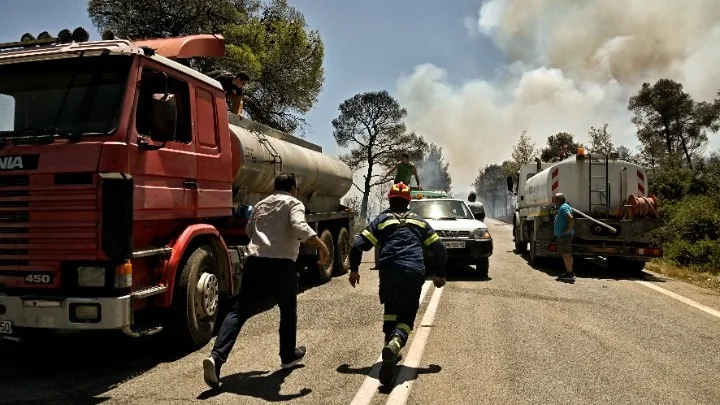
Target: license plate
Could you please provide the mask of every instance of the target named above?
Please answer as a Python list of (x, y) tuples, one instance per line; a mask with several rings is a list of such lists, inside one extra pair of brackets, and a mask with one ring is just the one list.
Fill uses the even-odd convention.
[(10, 335), (13, 333), (12, 326), (12, 322), (10, 321), (0, 321), (0, 334), (3, 334)]
[(450, 249), (454, 249), (465, 248), (465, 242), (463, 241), (447, 241), (443, 242), (446, 248)]

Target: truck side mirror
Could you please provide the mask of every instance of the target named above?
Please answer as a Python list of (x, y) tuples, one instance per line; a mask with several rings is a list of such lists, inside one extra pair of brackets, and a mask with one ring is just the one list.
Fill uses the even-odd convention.
[(153, 141), (160, 142), (165, 142), (174, 140), (176, 135), (177, 125), (177, 101), (175, 95), (170, 93), (160, 94), (162, 93), (154, 93), (149, 106), (148, 116), (150, 129), (150, 136)]
[(509, 175), (506, 180), (507, 184), (508, 191), (512, 193), (513, 192), (514, 184), (512, 175)]

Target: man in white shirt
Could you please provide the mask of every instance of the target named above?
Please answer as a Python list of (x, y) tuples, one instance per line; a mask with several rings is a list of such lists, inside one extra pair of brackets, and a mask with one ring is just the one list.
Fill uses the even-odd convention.
[(295, 365), (306, 356), (305, 346), (296, 347), (297, 317), (297, 274), (295, 265), (299, 252), (300, 243), (304, 242), (320, 250), (319, 265), (327, 263), (329, 250), (305, 220), (305, 208), (303, 203), (296, 198), (298, 192), (295, 176), (291, 173), (280, 173), (275, 180), (275, 193), (269, 196), (256, 204), (246, 228), (250, 242), (248, 246), (249, 256), (243, 270), (243, 281), (238, 300), (224, 320), (219, 331), (210, 357), (203, 361), (204, 378), (206, 383), (213, 388), (219, 387), (220, 368), (226, 362), (243, 324), (258, 311), (258, 306), (267, 296), (276, 300), (280, 310), (280, 324), (279, 328), (281, 368), (289, 368)]

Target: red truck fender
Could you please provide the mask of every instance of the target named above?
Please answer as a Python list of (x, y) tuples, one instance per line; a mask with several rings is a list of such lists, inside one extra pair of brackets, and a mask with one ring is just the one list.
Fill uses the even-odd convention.
[(183, 230), (178, 237), (171, 241), (169, 245), (172, 249), (171, 257), (164, 262), (163, 277), (162, 275), (163, 282), (168, 288), (166, 292), (157, 298), (157, 305), (161, 307), (169, 307), (172, 302), (174, 288), (176, 281), (176, 275), (185, 258), (197, 247), (201, 245), (206, 245), (212, 248), (215, 252), (218, 258), (218, 263), (220, 267), (218, 276), (223, 284), (223, 291), (233, 291), (233, 280), (230, 263), (231, 262), (229, 250), (217, 229), (213, 226), (208, 224), (195, 224), (189, 226)]

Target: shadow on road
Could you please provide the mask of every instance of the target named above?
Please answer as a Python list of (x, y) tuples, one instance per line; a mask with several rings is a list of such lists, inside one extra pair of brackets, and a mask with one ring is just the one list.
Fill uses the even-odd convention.
[(304, 365), (299, 365), (292, 368), (278, 370), (270, 374), (268, 371), (254, 371), (238, 373), (221, 378), (221, 388), (208, 390), (200, 394), (196, 399), (205, 400), (214, 397), (222, 393), (232, 393), (241, 396), (247, 396), (265, 400), (269, 402), (281, 402), (293, 400), (308, 395), (313, 391), (309, 388), (303, 388), (299, 392), (292, 394), (279, 394), (285, 379), (295, 370), (304, 367)]
[[(642, 280), (656, 282), (665, 282), (665, 280), (643, 271), (639, 272), (626, 271), (623, 269), (614, 269), (608, 268), (605, 260), (600, 258), (574, 258), (574, 267), (576, 278), (589, 278), (603, 280), (613, 280), (617, 281), (626, 280)], [(522, 257), (528, 264), (532, 268), (543, 272), (554, 278), (559, 276), (565, 271), (563, 261), (559, 258), (543, 258), (539, 259), (537, 264), (531, 265), (528, 254), (523, 254)], [(514, 249), (513, 253), (518, 254)]]
[[(396, 367), (394, 371), (394, 380), (391, 386), (387, 387), (382, 386), (379, 388), (379, 392), (384, 393), (390, 393), (394, 385), (401, 385), (406, 382), (417, 379), (418, 376), (422, 374), (435, 374), (442, 371), (442, 367), (435, 364), (431, 364), (424, 368), (409, 367), (401, 364)], [(347, 364), (340, 365), (336, 370), (342, 374), (364, 375), (369, 376), (374, 379), (378, 379), (379, 366), (382, 363), (378, 362), (371, 366), (367, 367), (353, 368)], [(411, 377), (400, 378), (398, 377), (409, 375)]]
[[(102, 395), (120, 384), (143, 374), (161, 363), (174, 362), (192, 353), (191, 349), (181, 349), (172, 343), (172, 337), (164, 331), (156, 335), (137, 339), (126, 336), (120, 332), (89, 331), (75, 332), (47, 333), (22, 342), (0, 341), (0, 404), (68, 404), (72, 403), (97, 404), (109, 400)], [(254, 313), (259, 314), (275, 307), (274, 302), (267, 300)], [(299, 294), (319, 286), (302, 283), (299, 287)], [(216, 330), (229, 309), (227, 305), (219, 314)]]

